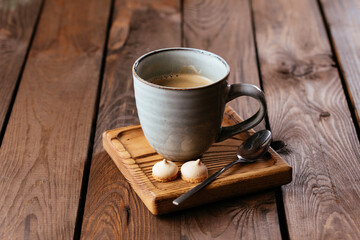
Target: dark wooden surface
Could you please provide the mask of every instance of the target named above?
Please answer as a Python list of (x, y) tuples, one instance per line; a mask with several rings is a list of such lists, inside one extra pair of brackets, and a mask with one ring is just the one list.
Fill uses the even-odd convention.
[(84, 165), (87, 158), (99, 79), (102, 55), (105, 41), (106, 27), (109, 13), (110, 1), (85, 1), (46, 1), (43, 9), (17, 94), (1, 147), (0, 156), (1, 181), (0, 190), (0, 239), (69, 239), (73, 238), (80, 196)]
[[(104, 1), (96, 0), (24, 0), (20, 1), (0, 0), (0, 173), (0, 239), (258, 239), (357, 239), (360, 235), (360, 211), (357, 207), (360, 201), (359, 86), (360, 0), (333, 1), (329, 0), (239, 0), (219, 1), (201, 0), (108, 0)], [(231, 66), (230, 83), (241, 82), (252, 83), (264, 89), (269, 107), (267, 120), (255, 129), (271, 128), (280, 155), (293, 167), (293, 181), (282, 188), (219, 202), (172, 214), (156, 217), (149, 212), (102, 148), (101, 133), (106, 130), (139, 123), (137, 116), (132, 86), (131, 67), (136, 58), (150, 50), (173, 46), (182, 46), (206, 49), (222, 56)], [(229, 104), (242, 116), (246, 117), (253, 113), (256, 104), (248, 99), (242, 98)]]
[[(321, 0), (323, 12), (334, 48), (334, 53), (339, 60), (339, 67), (344, 78), (345, 91), (347, 91), (353, 112), (352, 112), (357, 121), (358, 125), (360, 124), (360, 119), (359, 115), (360, 107), (360, 83), (359, 79), (360, 71), (360, 56), (359, 52), (360, 46), (360, 1), (352, 0), (339, 1)], [(359, 127), (358, 129), (358, 135), (360, 132)]]
[(0, 103), (0, 146), (6, 125), (3, 121), (6, 121), (11, 110), (13, 99), (16, 93), (13, 95), (15, 89), (17, 85), (18, 80), (21, 75), (22, 67), (24, 64), (25, 58), (31, 39), (32, 34), (36, 28), (36, 21), (38, 17), (42, 1), (40, 0), (32, 0), (27, 2), (11, 1), (1, 1), (0, 4), (0, 80), (0, 94), (1, 98)]
[(360, 154), (359, 143), (346, 100), (337, 68), (334, 62), (332, 53), (317, 3), (310, 0), (299, 1), (295, 0), (282, 0), (275, 3), (264, 0), (253, 0), (253, 6), (256, 32), (264, 90), (267, 98), (269, 110), (269, 122), (275, 139), (281, 139), (286, 142), (289, 153), (283, 156), (294, 169), (293, 182), (283, 187), (284, 204), (289, 232), (292, 239), (340, 239), (344, 238), (355, 239), (360, 236), (360, 211), (356, 206), (360, 201), (360, 190), (358, 186), (360, 163)]

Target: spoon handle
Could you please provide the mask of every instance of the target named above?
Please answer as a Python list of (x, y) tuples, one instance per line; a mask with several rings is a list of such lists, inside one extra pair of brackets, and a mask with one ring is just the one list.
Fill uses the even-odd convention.
[(242, 162), (246, 162), (246, 160), (242, 158), (240, 158), (230, 163), (215, 173), (199, 184), (187, 192), (183, 194), (172, 202), (174, 205), (178, 205), (180, 204), (187, 199), (206, 186), (212, 182), (220, 175), (228, 169), (237, 163)]

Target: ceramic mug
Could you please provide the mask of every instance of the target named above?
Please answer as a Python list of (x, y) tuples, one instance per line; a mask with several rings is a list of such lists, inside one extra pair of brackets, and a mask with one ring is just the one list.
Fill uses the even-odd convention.
[[(257, 125), (264, 118), (266, 111), (266, 104), (264, 94), (260, 89), (253, 85), (247, 84), (235, 84), (229, 85), (227, 81), (230, 71), (229, 65), (220, 57), (207, 51), (189, 48), (167, 48), (150, 52), (137, 59), (132, 67), (136, 105), (141, 126), (145, 136), (151, 146), (162, 156), (173, 161), (185, 161), (198, 158), (215, 142), (220, 142), (234, 135), (247, 130)], [(240, 96), (251, 96), (260, 102), (260, 108), (253, 116), (240, 123), (227, 127), (221, 127), (226, 102)], [(177, 88), (157, 85), (148, 81), (154, 77), (168, 74), (185, 73), (183, 72), (201, 74), (214, 82), (200, 87), (184, 88)]]

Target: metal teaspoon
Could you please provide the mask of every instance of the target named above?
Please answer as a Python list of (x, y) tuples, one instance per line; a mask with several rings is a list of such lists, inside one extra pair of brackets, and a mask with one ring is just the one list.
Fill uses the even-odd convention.
[(246, 140), (238, 147), (237, 154), (238, 159), (230, 163), (209, 177), (201, 183), (196, 186), (173, 201), (173, 205), (178, 205), (212, 182), (220, 175), (228, 169), (234, 165), (238, 163), (247, 163), (254, 162), (260, 157), (266, 153), (269, 147), (271, 140), (271, 132), (268, 130), (262, 130), (257, 132), (250, 137)]

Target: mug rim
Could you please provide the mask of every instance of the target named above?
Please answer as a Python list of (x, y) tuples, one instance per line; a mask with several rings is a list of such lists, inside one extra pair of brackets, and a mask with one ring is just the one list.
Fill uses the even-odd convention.
[[(230, 68), (227, 62), (221, 57), (216, 54), (213, 53), (205, 50), (193, 48), (181, 47), (172, 47), (168, 48), (164, 48), (151, 51), (144, 54), (137, 59), (134, 63), (132, 67), (132, 72), (135, 77), (140, 81), (150, 86), (162, 89), (175, 90), (193, 90), (206, 88), (217, 84), (227, 79), (230, 73)], [(213, 83), (195, 87), (181, 88), (172, 87), (159, 85), (147, 81), (141, 77), (140, 77), (136, 71), (136, 69), (141, 61), (150, 56), (161, 52), (165, 52), (168, 51), (189, 51), (207, 55), (214, 57), (218, 60), (223, 63), (226, 69), (226, 73), (225, 76), (218, 80), (213, 82)]]

